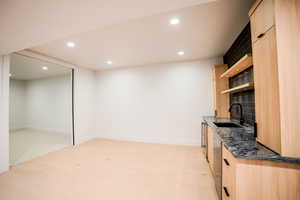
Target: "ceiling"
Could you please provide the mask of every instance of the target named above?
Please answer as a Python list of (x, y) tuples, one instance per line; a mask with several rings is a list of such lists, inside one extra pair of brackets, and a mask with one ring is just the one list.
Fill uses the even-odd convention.
[[(249, 21), (247, 14), (254, 0), (240, 1), (242, 0), (220, 0), (208, 3), (156, 15), (128, 21), (120, 24), (114, 25), (104, 28), (99, 28), (92, 31), (74, 35), (42, 45), (32, 48), (31, 50), (62, 59), (81, 66), (98, 70), (125, 67), (138, 66), (155, 63), (163, 63), (177, 61), (183, 61), (210, 58), (224, 55), (235, 39)], [(182, 22), (178, 25), (170, 25), (169, 20), (173, 17), (178, 17)], [(66, 42), (70, 40), (76, 43), (76, 48), (70, 48), (66, 47)], [(176, 52), (183, 49), (185, 56), (178, 56)], [(108, 66), (105, 62), (112, 59), (113, 64)]]
[[(10, 70), (11, 78), (17, 80), (28, 80), (39, 79), (49, 77), (62, 75), (69, 74), (71, 75), (71, 69), (55, 64), (49, 63), (39, 60), (24, 56), (22, 56), (17, 54), (13, 54), (12, 53), (10, 63), (11, 61)], [(47, 66), (48, 70), (46, 71), (42, 69), (43, 66)]]
[(209, 2), (215, 0), (125, 0), (61, 0), (1, 0), (0, 3), (0, 55), (18, 51), (29, 48), (59, 39), (98, 28), (102, 28), (147, 16), (150, 16), (169, 11), (199, 4)]

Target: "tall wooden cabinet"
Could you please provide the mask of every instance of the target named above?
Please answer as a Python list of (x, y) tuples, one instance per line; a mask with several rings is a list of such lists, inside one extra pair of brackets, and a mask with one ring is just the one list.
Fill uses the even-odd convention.
[(229, 87), (229, 83), (227, 79), (224, 79), (220, 78), (222, 74), (226, 71), (227, 71), (228, 67), (227, 65), (217, 65), (213, 67), (213, 79), (214, 103), (214, 107), (215, 117), (229, 117), (229, 111), (228, 113), (229, 105), (229, 94), (221, 94), (221, 92), (228, 89)]
[(300, 114), (300, 23), (300, 1), (296, 0), (257, 0), (249, 13), (251, 22), (253, 51), (254, 76), (255, 82), (255, 95), (256, 113), (258, 136), (257, 140), (268, 147), (284, 156), (300, 158), (300, 122), (299, 118)]

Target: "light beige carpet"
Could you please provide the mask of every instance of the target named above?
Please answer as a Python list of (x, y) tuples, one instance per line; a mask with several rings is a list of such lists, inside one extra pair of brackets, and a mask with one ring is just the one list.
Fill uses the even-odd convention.
[(15, 166), (7, 173), (0, 174), (0, 199), (3, 200), (217, 200), (217, 199), (210, 171), (200, 147), (152, 144), (96, 139), (85, 143), (76, 147), (67, 147), (63, 149)]
[(10, 165), (15, 165), (32, 159), (45, 154), (51, 152), (55, 151), (67, 146), (71, 146), (72, 142), (72, 136), (66, 134), (53, 132), (49, 132), (31, 129), (21, 129), (17, 131), (10, 131), (9, 139), (10, 145), (9, 144), (10, 150)]

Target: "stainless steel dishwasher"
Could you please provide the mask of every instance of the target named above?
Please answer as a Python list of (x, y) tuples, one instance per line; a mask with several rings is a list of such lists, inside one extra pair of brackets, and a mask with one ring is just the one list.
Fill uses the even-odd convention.
[[(213, 141), (214, 160), (214, 164), (213, 169), (214, 167), (213, 176), (217, 193), (219, 200), (223, 199), (222, 198), (222, 143), (218, 135), (217, 134), (216, 130), (213, 132), (214, 136), (213, 134), (214, 143)], [(206, 159), (208, 160), (207, 150), (208, 146), (207, 136), (208, 132), (207, 130), (208, 126), (209, 125), (205, 122), (203, 122), (201, 126), (201, 146), (202, 148), (203, 146)]]

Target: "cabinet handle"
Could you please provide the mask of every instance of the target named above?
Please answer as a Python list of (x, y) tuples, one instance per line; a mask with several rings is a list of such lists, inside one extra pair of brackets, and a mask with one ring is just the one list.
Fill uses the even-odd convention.
[(257, 38), (261, 38), (266, 34), (263, 33), (261, 35), (260, 33), (257, 37)]
[(228, 166), (230, 166), (230, 165), (227, 159), (224, 159), (225, 164)]
[(228, 191), (226, 187), (223, 187), (225, 193), (228, 198), (230, 196)]
[(257, 123), (255, 121), (254, 126), (254, 137), (257, 138)]

